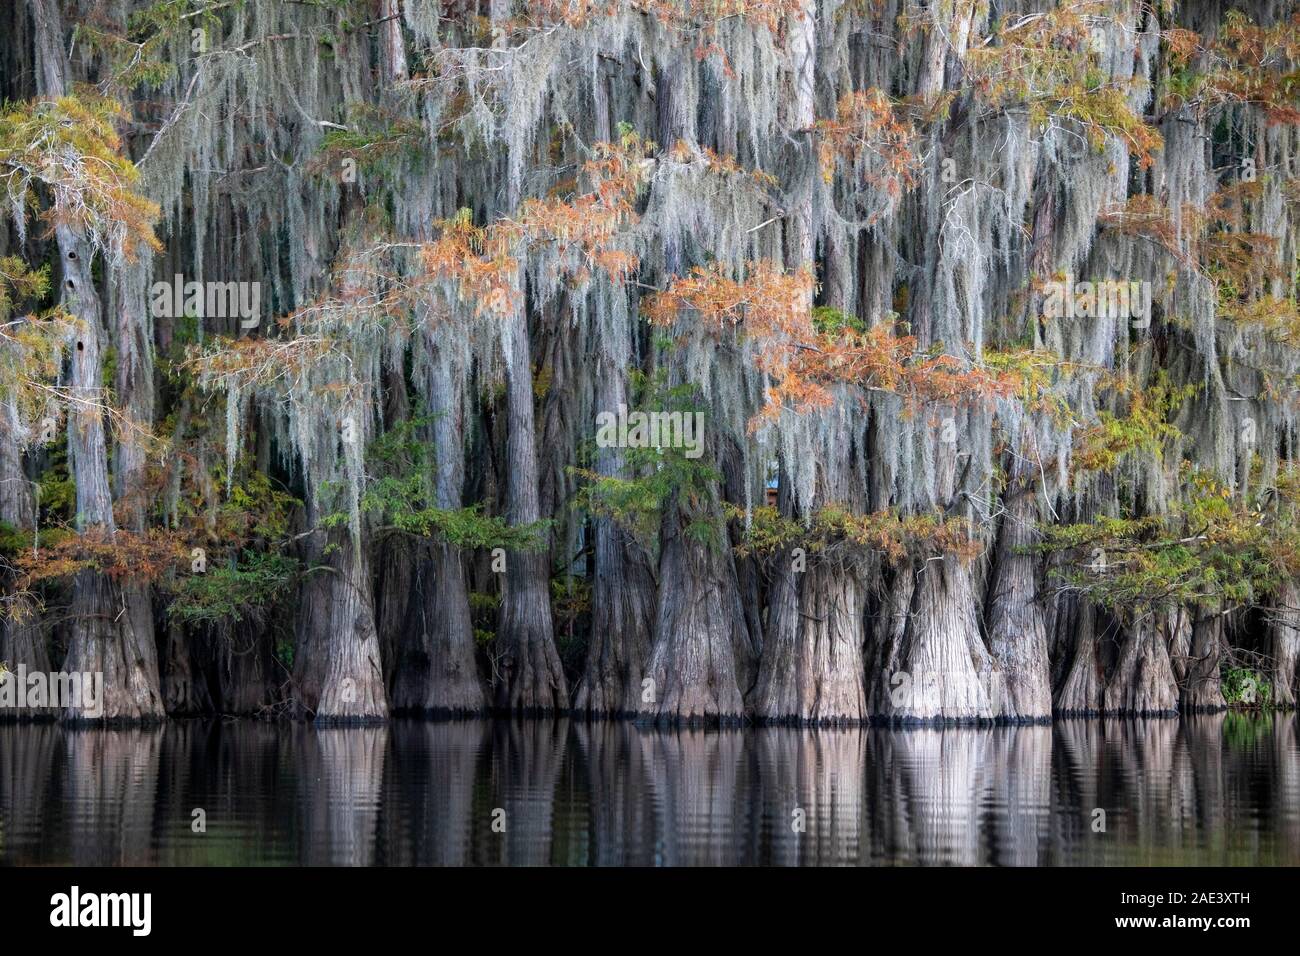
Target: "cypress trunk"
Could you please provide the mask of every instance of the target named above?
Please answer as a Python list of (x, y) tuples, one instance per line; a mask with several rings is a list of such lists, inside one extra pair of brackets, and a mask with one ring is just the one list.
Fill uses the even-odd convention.
[[(65, 671), (103, 675), (103, 700), (92, 708), (84, 700), (62, 708), (66, 720), (154, 720), (164, 716), (155, 645), (146, 587), (130, 586), (122, 588), (94, 569), (80, 571), (74, 579)], [(104, 421), (106, 412), (101, 351), (104, 334), (101, 306), (92, 271), (93, 247), (67, 223), (58, 223), (54, 230), (61, 265), (63, 306), (78, 321), (70, 339), (72, 408), (67, 422), (69, 467), (76, 485), (77, 530), (97, 529), (112, 535), (116, 528), (108, 476)], [(44, 96), (57, 97), (68, 93), (68, 67), (63, 48), (63, 28), (56, 0), (31, 0), (36, 34), (39, 90)]]
[[(595, 565), (592, 586), (592, 619), (584, 674), (575, 695), (574, 709), (592, 716), (629, 715), (641, 710), (653, 637), (652, 630), (655, 608), (655, 583), (649, 557), (635, 538), (606, 516), (594, 518)], [(599, 405), (602, 410), (612, 412), (627, 401), (624, 369), (608, 359), (599, 366)], [(600, 474), (621, 478), (625, 463), (622, 449), (613, 445), (598, 449), (596, 467)]]
[(213, 654), (216, 680), (217, 710), (226, 715), (257, 715), (265, 712), (279, 702), (278, 688), (288, 676), (275, 657), (274, 637), (268, 623), (254, 620), (220, 629), (213, 637)]
[(202, 666), (193, 651), (191, 640), (179, 623), (172, 623), (167, 626), (164, 642), (161, 681), (161, 689), (165, 708), (168, 715), (190, 716), (212, 712), (214, 708), (202, 670)]
[(1193, 623), (1186, 678), (1180, 688), (1178, 708), (1186, 712), (1217, 712), (1226, 708), (1220, 685), (1220, 664), (1224, 640), (1224, 618), (1222, 614), (1204, 608)]
[(1295, 681), (1298, 661), (1300, 657), (1300, 586), (1288, 581), (1281, 589), (1275, 605), (1271, 611), (1268, 626), (1268, 635), (1271, 660), (1271, 671), (1269, 678), (1272, 688), (1272, 699), (1278, 707), (1291, 709), (1295, 707)]
[[(687, 517), (675, 497), (665, 509), (662, 527), (658, 601), (655, 622), (655, 637), (649, 665), (653, 701), (640, 704), (640, 712), (661, 722), (739, 721), (745, 711), (739, 681), (751, 655), (743, 612), (739, 604), (731, 552), (717, 541), (703, 541), (689, 533)], [(714, 533), (726, 540), (720, 518), (714, 518)]]
[(1004, 515), (998, 535), (986, 607), (990, 653), (1001, 675), (1001, 693), (993, 702), (996, 716), (1014, 721), (1037, 721), (1050, 719), (1052, 706), (1046, 630), (1042, 607), (1039, 603), (1035, 556), (1025, 552), (1038, 539), (1035, 530), (1038, 517), (1035, 486), (1029, 475), (1021, 475), (1011, 482), (1003, 499)]
[(1068, 605), (1057, 610), (1057, 628), (1062, 637), (1058, 639), (1058, 646), (1065, 649), (1063, 657), (1067, 662), (1062, 680), (1055, 693), (1053, 705), (1057, 715), (1065, 717), (1086, 717), (1099, 715), (1102, 711), (1105, 683), (1098, 631), (1099, 610), (1089, 600), (1072, 596), (1057, 600), (1068, 601)]
[(357, 548), (347, 530), (312, 533), (308, 550), (310, 570), (300, 592), (293, 679), (299, 710), (314, 716), (318, 722), (345, 722), (387, 718), (388, 710), (371, 599), (370, 575), (364, 549)]
[(994, 717), (989, 688), (996, 689), (997, 671), (980, 635), (971, 572), (965, 562), (953, 554), (926, 560), (918, 569), (907, 620), (900, 637), (884, 656), (885, 691), (880, 695), (883, 715), (901, 724), (986, 721)]
[[(28, 673), (49, 673), (51, 664), (44, 631), (41, 625), (38, 607), (30, 595), (11, 592), (12, 575), (0, 572), (0, 587), (4, 588), (5, 600), (0, 603), (0, 661), (15, 672), (21, 664)], [(32, 486), (23, 467), (22, 449), (19, 443), (19, 424), (16, 410), (11, 403), (0, 402), (0, 415), (8, 440), (0, 441), (0, 521), (18, 530), (34, 533), (36, 522), (36, 510)], [(47, 708), (25, 708), (13, 713), (0, 712), (0, 717), (39, 717), (52, 715), (53, 711)]]
[[(567, 684), (555, 646), (549, 588), (549, 558), (545, 550), (509, 552), (503, 585), (502, 624), (498, 637), (499, 653), (494, 690), (495, 706), (505, 711), (533, 713), (565, 710), (569, 704)], [(517, 528), (540, 520), (537, 455), (534, 428), (534, 397), (527, 325), (523, 311), (517, 308), (507, 320), (511, 325), (505, 337), (507, 376), (507, 443), (508, 521)]]
[(1168, 651), (1167, 640), (1152, 618), (1146, 617), (1124, 628), (1117, 661), (1104, 693), (1103, 708), (1106, 714), (1143, 717), (1168, 716), (1177, 715), (1178, 691)]
[[(459, 549), (444, 541), (435, 541), (420, 552), (411, 581), (413, 593), (404, 627), (397, 638), (398, 656), (392, 682), (394, 710), (427, 713), (479, 713), (488, 703), (475, 658), (475, 643), (464, 563)], [(434, 495), (438, 508), (451, 509), (461, 508), (465, 476), (464, 397), (461, 369), (455, 359), (454, 348), (426, 341), (426, 362), (422, 367), (428, 394), (432, 396), (433, 434), (435, 453)]]
[(831, 724), (858, 722), (867, 715), (863, 678), (864, 589), (851, 568), (829, 561), (814, 561), (805, 572), (795, 571), (793, 557), (783, 555), (769, 595), (769, 620), (756, 684), (748, 698), (749, 710), (759, 721)]

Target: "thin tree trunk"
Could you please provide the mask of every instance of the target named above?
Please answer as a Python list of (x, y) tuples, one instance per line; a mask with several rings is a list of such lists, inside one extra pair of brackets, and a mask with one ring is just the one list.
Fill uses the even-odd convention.
[[(0, 660), (15, 672), (21, 664), (30, 673), (48, 674), (50, 670), (50, 657), (36, 602), (27, 594), (10, 594), (7, 601), (0, 603)], [(0, 402), (0, 418), (6, 437), (0, 444), (0, 521), (20, 531), (35, 533), (36, 509), (32, 486), (24, 470), (17, 412), (12, 403)], [(0, 712), (0, 716), (37, 717), (52, 716), (53, 710), (43, 708), (27, 708), (15, 714)], [(8, 575), (0, 575), (0, 585), (8, 595), (13, 578)]]
[[(152, 622), (147, 606), (141, 607), (141, 587), (120, 588), (97, 570), (83, 570), (74, 579), (65, 671), (103, 675), (103, 700), (92, 709), (84, 700), (62, 709), (66, 720), (153, 720), (164, 716)], [(71, 339), (71, 391), (74, 402), (68, 421), (68, 461), (76, 486), (77, 528), (81, 531), (97, 527), (114, 534), (116, 527), (109, 484), (103, 415), (105, 400), (101, 351), (103, 336), (102, 311), (92, 272), (93, 247), (67, 224), (59, 223), (54, 230), (61, 263), (63, 305), (78, 322)], [(68, 88), (68, 70), (62, 42), (63, 30), (57, 3), (52, 0), (31, 0), (36, 25), (39, 90), (44, 96), (63, 96)]]

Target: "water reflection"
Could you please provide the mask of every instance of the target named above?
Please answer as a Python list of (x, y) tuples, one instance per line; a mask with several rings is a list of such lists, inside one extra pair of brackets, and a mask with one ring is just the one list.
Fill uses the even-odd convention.
[(939, 864), (980, 865), (1148, 864), (1300, 864), (1300, 780), (1295, 715), (1256, 718), (1230, 714), (1175, 721), (1069, 721), (1052, 726), (934, 731), (752, 729), (726, 732), (649, 730), (625, 723), (585, 723), (571, 720), (406, 722), (364, 729), (318, 729), (302, 724), (178, 721), (153, 730), (73, 731), (50, 725), (0, 725), (0, 864), (682, 865)]

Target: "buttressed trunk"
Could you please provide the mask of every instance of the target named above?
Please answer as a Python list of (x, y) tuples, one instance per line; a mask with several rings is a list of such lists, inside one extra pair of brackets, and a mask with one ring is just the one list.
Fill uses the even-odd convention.
[[(124, 590), (97, 570), (87, 569), (74, 577), (67, 653), (65, 671), (103, 675), (103, 701), (78, 701), (62, 710), (66, 720), (153, 720), (164, 716), (151, 616), (147, 607), (140, 606), (138, 585)], [(67, 223), (59, 223), (54, 231), (61, 264), (63, 306), (77, 322), (70, 341), (72, 406), (67, 423), (69, 464), (76, 486), (77, 530), (99, 529), (112, 535), (116, 529), (108, 475), (104, 423), (105, 405), (101, 351), (104, 334), (101, 306), (92, 271), (93, 246)], [(32, 0), (38, 61), (38, 87), (45, 96), (64, 96), (68, 88), (68, 69), (62, 43), (63, 29), (57, 4), (49, 0)]]
[(1189, 712), (1215, 712), (1227, 709), (1220, 687), (1220, 662), (1223, 643), (1224, 616), (1213, 609), (1200, 608), (1195, 612), (1186, 677), (1180, 688), (1179, 709)]
[[(495, 703), (498, 708), (518, 712), (564, 711), (568, 705), (567, 684), (554, 643), (549, 587), (549, 559), (544, 550), (509, 552), (504, 576), (502, 618), (498, 639), (500, 654), (495, 681)], [(506, 337), (507, 395), (507, 445), (508, 519), (512, 526), (525, 526), (540, 519), (537, 454), (534, 436), (534, 397), (527, 324), (523, 309), (517, 308), (507, 320), (511, 326)]]
[(734, 569), (720, 514), (713, 515), (716, 541), (705, 542), (687, 533), (688, 516), (675, 496), (665, 509), (661, 535), (660, 585), (655, 622), (655, 638), (649, 666), (651, 701), (640, 704), (640, 712), (662, 722), (739, 721), (744, 713), (740, 675), (744, 673), (751, 655), (743, 613), (738, 604)]
[(202, 670), (202, 665), (194, 651), (192, 638), (179, 623), (171, 623), (167, 626), (160, 678), (164, 705), (168, 715), (194, 715), (213, 711), (213, 704)]
[(1273, 691), (1273, 701), (1280, 707), (1295, 708), (1295, 682), (1297, 663), (1300, 658), (1300, 586), (1288, 581), (1279, 592), (1275, 607), (1271, 610), (1269, 624), (1269, 643), (1272, 668), (1270, 679)]
[[(387, 718), (388, 708), (379, 653), (379, 642), (373, 614), (369, 565), (363, 549), (357, 548), (347, 530), (313, 533), (309, 549), (310, 565), (324, 564), (309, 573), (300, 593), (294, 678), (298, 707), (322, 723), (360, 721)], [(323, 539), (328, 536), (331, 547), (327, 549)]]
[[(638, 542), (610, 518), (602, 516), (594, 519), (595, 565), (592, 592), (592, 620), (584, 674), (575, 696), (574, 709), (592, 715), (621, 715), (640, 711), (649, 676), (647, 668), (653, 640), (652, 627), (655, 610), (655, 583), (648, 555)], [(625, 371), (609, 359), (599, 366), (599, 403), (601, 410), (613, 410), (626, 403)], [(598, 449), (596, 467), (600, 474), (621, 478), (624, 465), (623, 451), (614, 444)]]
[(1177, 714), (1178, 692), (1168, 651), (1167, 639), (1153, 617), (1149, 615), (1124, 628), (1117, 663), (1105, 689), (1103, 709), (1108, 714), (1131, 716), (1169, 716)]
[(980, 635), (976, 611), (977, 606), (970, 568), (957, 555), (943, 555), (922, 562), (914, 572), (916, 580), (907, 617), (897, 644), (886, 653), (883, 663), (884, 690), (877, 696), (882, 714), (898, 724), (990, 721), (995, 715), (990, 696), (997, 691), (997, 671)]
[(239, 715), (255, 715), (278, 702), (277, 688), (287, 680), (288, 674), (275, 658), (272, 633), (265, 621), (244, 622), (220, 629), (213, 639), (213, 660), (218, 708), (222, 714)]
[(1052, 706), (1046, 628), (1038, 593), (1035, 557), (1026, 551), (1036, 540), (1035, 528), (1038, 515), (1035, 483), (1029, 475), (1023, 474), (1012, 480), (1004, 497), (1005, 512), (998, 536), (986, 608), (990, 652), (1002, 675), (1001, 692), (993, 702), (996, 716), (1015, 721), (1036, 721), (1050, 719)]
[[(460, 550), (445, 542), (433, 541), (422, 553), (413, 577), (414, 592), (403, 632), (397, 637), (398, 655), (392, 683), (394, 710), (428, 713), (478, 713), (486, 707), (486, 694), (477, 669), (473, 628), (465, 571)], [(446, 509), (461, 508), (464, 479), (464, 397), (447, 353), (432, 345), (427, 371), (432, 404), (436, 471), (434, 479), (437, 506)]]
[(1066, 717), (1084, 717), (1099, 715), (1103, 709), (1104, 677), (1097, 632), (1098, 611), (1093, 604), (1085, 599), (1070, 595), (1057, 597), (1061, 605), (1057, 610), (1056, 621), (1062, 655), (1065, 662), (1063, 678), (1055, 693), (1053, 705), (1058, 715)]
[(851, 568), (834, 561), (815, 560), (802, 572), (795, 569), (795, 558), (787, 553), (779, 558), (780, 564), (770, 594), (769, 621), (756, 685), (748, 699), (752, 714), (759, 720), (834, 724), (860, 721), (867, 716), (863, 676), (864, 588)]

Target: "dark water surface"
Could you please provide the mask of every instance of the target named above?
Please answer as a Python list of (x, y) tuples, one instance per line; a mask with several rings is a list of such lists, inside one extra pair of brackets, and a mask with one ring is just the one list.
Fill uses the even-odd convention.
[[(154, 730), (65, 730), (53, 725), (0, 725), (0, 864), (670, 864), (1237, 864), (1300, 864), (1300, 757), (1295, 716), (1222, 715), (1183, 720), (1062, 722), (1048, 727), (930, 731), (749, 729), (732, 731), (667, 731), (565, 720), (405, 722), (365, 729), (317, 729), (304, 724), (182, 721)], [(1105, 832), (1093, 832), (1094, 809), (1105, 810)], [(206, 832), (194, 832), (195, 809), (206, 815)]]

